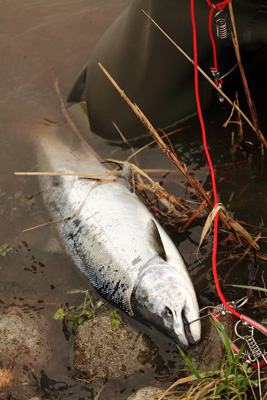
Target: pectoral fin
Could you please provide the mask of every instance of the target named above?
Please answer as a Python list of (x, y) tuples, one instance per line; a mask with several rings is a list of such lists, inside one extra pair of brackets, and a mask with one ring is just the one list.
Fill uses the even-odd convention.
[(147, 230), (149, 237), (149, 241), (151, 245), (158, 255), (166, 261), (167, 261), (167, 257), (162, 240), (157, 226), (154, 220), (150, 219), (147, 226)]

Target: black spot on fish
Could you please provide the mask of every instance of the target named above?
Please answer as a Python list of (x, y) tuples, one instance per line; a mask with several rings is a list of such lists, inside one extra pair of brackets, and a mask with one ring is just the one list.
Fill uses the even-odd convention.
[(132, 262), (132, 264), (133, 266), (142, 261), (141, 257), (139, 256), (135, 258)]
[(116, 292), (117, 292), (120, 285), (120, 281), (121, 283), (120, 279), (116, 284), (114, 290), (113, 288), (113, 293), (112, 291), (111, 295), (113, 298)]
[(82, 221), (78, 218), (76, 218), (73, 222), (73, 223), (76, 227), (80, 227), (79, 226), (81, 222)]
[(68, 233), (67, 238), (68, 240), (73, 241), (74, 240), (74, 236), (73, 232), (69, 232), (71, 233)]

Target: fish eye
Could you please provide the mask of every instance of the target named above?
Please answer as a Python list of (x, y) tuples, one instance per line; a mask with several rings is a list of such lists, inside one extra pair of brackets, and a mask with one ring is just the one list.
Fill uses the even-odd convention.
[(163, 317), (170, 318), (174, 317), (173, 316), (173, 314), (170, 308), (169, 307), (165, 307), (162, 313)]

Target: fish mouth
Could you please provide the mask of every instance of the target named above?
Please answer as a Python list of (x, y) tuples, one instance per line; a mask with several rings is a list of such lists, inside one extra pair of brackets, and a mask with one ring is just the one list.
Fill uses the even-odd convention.
[(188, 320), (185, 314), (186, 314), (186, 311), (184, 307), (181, 314), (184, 328), (184, 330), (185, 336), (188, 343), (191, 344), (195, 344), (200, 340), (194, 338), (190, 328), (190, 322), (188, 322)]

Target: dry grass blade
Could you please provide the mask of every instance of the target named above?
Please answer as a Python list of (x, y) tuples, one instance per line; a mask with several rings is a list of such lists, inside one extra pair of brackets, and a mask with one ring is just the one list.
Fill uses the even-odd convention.
[[(131, 161), (129, 160), (134, 157), (146, 148), (150, 146), (155, 143), (155, 140), (152, 140), (152, 141), (148, 143), (141, 148), (137, 150), (131, 155), (127, 158), (127, 161)], [(174, 131), (167, 133), (169, 134), (164, 134), (164, 137), (169, 137), (169, 136), (174, 134), (178, 132), (189, 128), (189, 126), (186, 127), (182, 128), (181, 128)]]
[(39, 228), (45, 226), (55, 223), (60, 222), (73, 218), (78, 215), (82, 208), (86, 200), (91, 192), (94, 188), (96, 184), (96, 182), (88, 192), (84, 199), (80, 205), (77, 211), (71, 215), (65, 217), (57, 220), (49, 221), (45, 223), (23, 230), (23, 232), (25, 232)]
[(222, 203), (218, 203), (213, 209), (207, 218), (203, 229), (198, 247), (198, 251), (206, 235), (210, 232), (212, 223), (215, 217), (218, 212), (222, 207)]
[(93, 384), (100, 387), (101, 389), (103, 386), (103, 384), (100, 384), (98, 381), (97, 383), (97, 378), (92, 378), (90, 381), (86, 379), (79, 378), (75, 378), (76, 380), (84, 383)]
[(59, 87), (58, 79), (55, 75), (54, 71), (52, 71), (53, 78), (54, 84), (55, 89), (57, 94), (60, 101), (61, 107), (62, 112), (67, 122), (79, 139), (83, 142), (88, 146), (88, 144), (85, 140), (83, 136), (81, 134), (79, 130), (72, 120), (69, 114), (66, 109), (61, 93)]
[[(244, 138), (243, 132), (243, 128), (242, 119), (240, 114), (239, 112), (237, 116), (238, 120), (238, 126), (239, 136), (239, 140), (241, 143)], [(236, 98), (236, 102), (239, 106), (239, 100), (237, 90), (235, 94)]]
[(126, 161), (122, 161), (113, 159), (108, 159), (108, 161), (114, 162), (120, 164), (129, 164), (134, 172), (148, 180), (149, 184), (145, 184), (142, 179), (136, 183), (137, 189), (141, 191), (146, 190), (151, 191), (156, 197), (168, 210), (168, 212), (174, 213), (180, 217), (184, 216), (191, 212), (189, 208), (183, 202), (167, 191), (159, 183), (154, 181), (144, 170), (140, 169), (136, 164), (130, 163)]
[(128, 161), (123, 161), (115, 159), (108, 158), (107, 161), (115, 163), (123, 164), (127, 164), (131, 166), (136, 172), (141, 174), (143, 176), (152, 184), (155, 182), (141, 169), (136, 165), (132, 163), (126, 162)]
[[(134, 105), (124, 92), (115, 81), (104, 67), (99, 62), (99, 66), (110, 81), (133, 111), (151, 134), (155, 141), (159, 145), (163, 152), (183, 175), (194, 190), (196, 195), (201, 201), (205, 200), (207, 204), (207, 208), (211, 211), (214, 207), (214, 203), (210, 198), (208, 193), (204, 189), (200, 183), (195, 176), (192, 177), (188, 172), (186, 168), (181, 164), (176, 154), (170, 149), (167, 146), (163, 140), (159, 135), (151, 123), (135, 103)], [(219, 213), (220, 220), (223, 222), (227, 229), (231, 230), (235, 233), (236, 241), (240, 244), (240, 236), (252, 247), (258, 250), (259, 246), (239, 223), (227, 215), (226, 211), (220, 208)]]
[(92, 174), (84, 173), (86, 174), (81, 173), (63, 172), (15, 172), (14, 174), (19, 176), (23, 175), (24, 176), (71, 176), (78, 177), (80, 181), (81, 180), (87, 180), (102, 183), (107, 183), (114, 182), (118, 181), (119, 178), (113, 178), (109, 179), (101, 178), (96, 178), (96, 175), (102, 176), (102, 177), (106, 176), (115, 175), (121, 175), (120, 171), (110, 171), (104, 174)]
[(96, 178), (92, 178), (83, 176), (78, 178), (80, 179), (78, 180), (84, 180), (93, 181), (101, 183), (105, 183), (116, 182), (120, 179), (118, 178), (110, 179)]
[(118, 91), (126, 102), (149, 131), (157, 144), (158, 144), (165, 154), (175, 166), (183, 175), (187, 180), (192, 187), (196, 189), (203, 198), (207, 200), (208, 204), (211, 202), (206, 192), (202, 187), (195, 177), (191, 177), (187, 170), (180, 162), (176, 155), (173, 151), (169, 149), (163, 140), (150, 122), (136, 104), (133, 104), (123, 91), (114, 80), (105, 68), (99, 63), (100, 67), (110, 81)]
[(161, 203), (168, 209), (168, 213), (173, 213), (179, 215), (177, 216), (181, 216), (181, 212), (177, 212), (177, 211), (176, 207), (182, 211), (187, 212), (189, 211), (188, 207), (181, 201), (173, 195), (165, 190), (158, 182), (153, 183), (155, 184), (148, 185), (140, 183), (137, 183), (137, 188), (139, 191), (146, 190), (152, 192)]
[(227, 127), (230, 122), (233, 123), (237, 123), (237, 121), (231, 121), (231, 119), (233, 115), (234, 111), (234, 107), (232, 107), (230, 115), (224, 124), (221, 126), (226, 127)]
[(192, 222), (199, 214), (199, 213), (207, 207), (207, 204), (205, 200), (202, 201), (202, 202), (192, 215), (190, 217), (181, 229), (184, 230), (188, 228), (188, 227)]
[[(137, 166), (138, 164), (138, 163), (135, 153), (134, 148), (132, 146), (127, 140), (119, 128), (116, 124), (115, 122), (112, 122), (114, 126), (123, 140), (128, 146), (131, 149), (132, 153), (132, 157), (134, 157), (136, 164)], [(141, 182), (142, 182), (142, 179), (139, 173), (138, 176), (138, 177)]]
[(117, 125), (113, 120), (112, 122), (115, 128), (123, 140), (128, 146), (131, 150), (132, 151), (132, 155), (129, 157), (134, 157), (135, 159), (136, 164), (138, 164), (137, 160), (135, 156), (135, 151), (133, 147), (127, 140)]
[[(193, 382), (197, 380), (197, 377), (194, 375), (190, 375), (190, 376), (182, 378), (179, 379), (172, 384), (161, 396), (158, 400), (163, 400), (164, 398), (164, 396), (168, 395), (173, 389), (180, 385), (183, 385), (188, 383)], [(206, 376), (207, 373), (205, 372), (199, 374), (201, 378)]]
[(105, 386), (106, 385), (103, 385), (96, 396), (95, 395), (94, 400), (99, 400), (101, 394)]
[(82, 178), (88, 178), (88, 179), (100, 181), (102, 179), (104, 180), (102, 181), (108, 181), (108, 179), (101, 178), (93, 178), (97, 175), (104, 177), (117, 174), (122, 174), (118, 171), (108, 171), (107, 173), (103, 174), (96, 174), (82, 173), (62, 172), (14, 172), (15, 175), (22, 176), (76, 176)]

